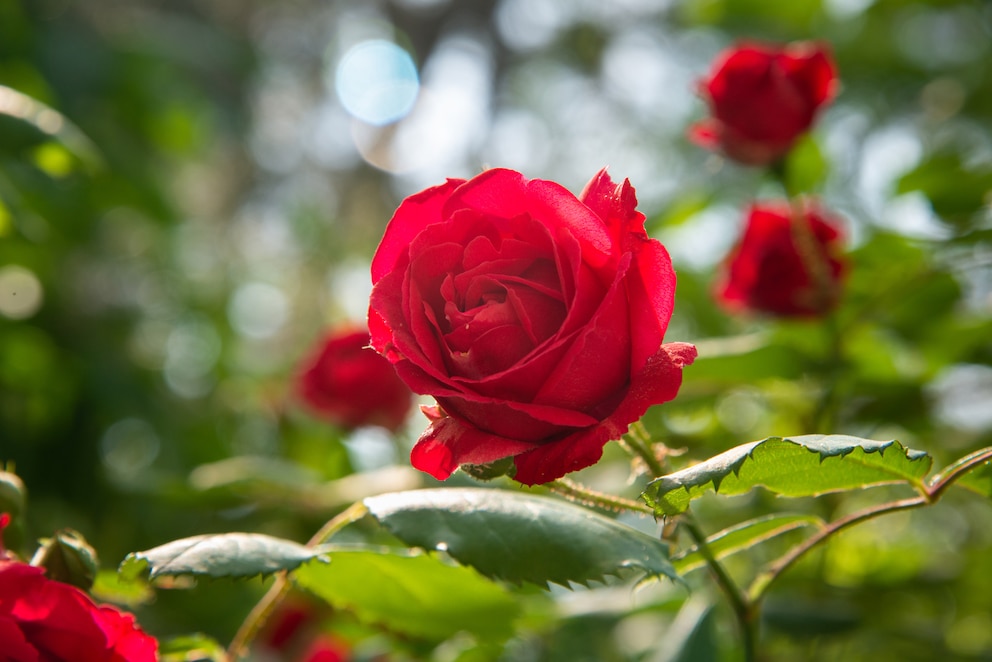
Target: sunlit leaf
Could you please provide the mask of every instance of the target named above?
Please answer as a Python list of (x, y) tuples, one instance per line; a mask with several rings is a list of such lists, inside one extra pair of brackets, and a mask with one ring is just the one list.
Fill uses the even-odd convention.
[(226, 652), (223, 646), (213, 639), (203, 634), (194, 634), (159, 640), (159, 659), (163, 662), (227, 662)]
[(470, 568), (444, 563), (435, 557), (422, 553), (377, 552), (364, 549), (333, 549), (331, 564), (306, 564), (293, 574), (296, 585), (313, 593), (337, 608), (352, 611), (363, 621), (385, 625), (390, 630), (441, 641), (461, 631), (467, 631), (482, 639), (506, 639), (513, 633), (513, 623), (520, 611), (519, 602), (502, 587), (486, 579)]
[(736, 447), (700, 463), (652, 481), (642, 496), (659, 516), (680, 514), (687, 509), (691, 500), (710, 490), (726, 495), (743, 494), (760, 485), (778, 495), (792, 497), (810, 496), (883, 484), (902, 483), (922, 489), (922, 480), (930, 468), (933, 459), (924, 452), (905, 448), (897, 441), (877, 441), (841, 435), (807, 435), (789, 438), (774, 437)]
[(249, 577), (293, 569), (314, 558), (325, 558), (321, 550), (309, 548), (294, 542), (261, 534), (247, 533), (227, 533), (196, 536), (173, 541), (149, 550), (129, 554), (122, 563), (119, 570), (125, 579), (134, 578), (147, 571), (149, 577), (193, 575), (215, 577)]
[[(711, 552), (718, 560), (741, 551), (749, 549), (758, 544), (797, 529), (809, 527), (820, 527), (825, 523), (817, 516), (802, 514), (772, 514), (742, 523), (719, 532), (707, 538), (707, 544)], [(681, 556), (672, 559), (673, 565), (681, 575), (706, 564), (701, 554), (693, 547)]]
[(790, 152), (785, 163), (785, 176), (787, 185), (791, 195), (814, 192), (819, 189), (828, 173), (828, 165), (817, 143), (809, 134), (800, 139)]
[[(983, 462), (979, 461), (969, 468), (953, 483), (982, 495), (992, 497), (992, 460), (987, 460)], [(953, 463), (944, 469), (931, 480), (931, 485), (940, 481), (945, 477), (956, 473), (976, 461), (987, 456), (989, 449), (985, 448), (969, 455)]]
[(366, 499), (364, 503), (373, 517), (406, 544), (430, 550), (443, 549), (459, 562), (473, 567), (486, 576), (518, 583), (525, 581), (541, 585), (552, 582), (567, 586), (569, 582), (586, 583), (629, 568), (639, 569), (649, 576), (677, 577), (668, 557), (668, 546), (661, 541), (591, 510), (555, 499), (499, 490), (462, 488), (419, 490), (389, 494)]

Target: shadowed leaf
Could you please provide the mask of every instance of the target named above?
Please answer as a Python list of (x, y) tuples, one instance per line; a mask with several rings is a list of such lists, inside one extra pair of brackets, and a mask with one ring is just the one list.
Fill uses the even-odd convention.
[(668, 547), (662, 541), (587, 509), (555, 499), (499, 490), (465, 488), (461, 489), (435, 489), (401, 492), (368, 498), (364, 502), (372, 516), (406, 544), (430, 550), (442, 549), (459, 562), (473, 567), (487, 577), (518, 583), (525, 581), (544, 586), (551, 581), (568, 587), (569, 582), (584, 584), (628, 568), (639, 569), (648, 575), (678, 578), (668, 558)]

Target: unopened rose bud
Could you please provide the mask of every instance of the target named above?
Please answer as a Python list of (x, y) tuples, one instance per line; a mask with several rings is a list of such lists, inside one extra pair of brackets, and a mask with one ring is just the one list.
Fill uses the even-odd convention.
[(65, 529), (58, 532), (50, 539), (41, 539), (41, 544), (31, 561), (31, 565), (44, 568), (47, 578), (76, 586), (86, 591), (92, 586), (99, 566), (96, 552), (79, 533), (70, 529)]

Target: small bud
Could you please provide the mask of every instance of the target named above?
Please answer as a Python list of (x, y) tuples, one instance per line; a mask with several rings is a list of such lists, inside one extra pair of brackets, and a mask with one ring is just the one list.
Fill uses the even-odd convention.
[(79, 533), (70, 529), (65, 529), (58, 532), (51, 539), (41, 539), (41, 544), (31, 561), (31, 565), (44, 568), (49, 579), (73, 585), (87, 591), (93, 584), (99, 566), (95, 550), (91, 547)]
[(17, 475), (9, 472), (0, 470), (0, 513), (9, 513), (13, 519), (18, 518), (24, 511), (26, 504), (26, 489), (24, 484)]

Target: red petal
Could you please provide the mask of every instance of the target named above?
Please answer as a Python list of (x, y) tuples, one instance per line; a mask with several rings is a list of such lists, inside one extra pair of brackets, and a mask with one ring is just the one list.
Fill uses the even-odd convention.
[(434, 421), (421, 436), (411, 453), (411, 462), (414, 467), (431, 475), (440, 480), (447, 479), (460, 464), (484, 464), (515, 455), (533, 448), (534, 444), (513, 439), (509, 439), (483, 432), (452, 417), (446, 417)]

